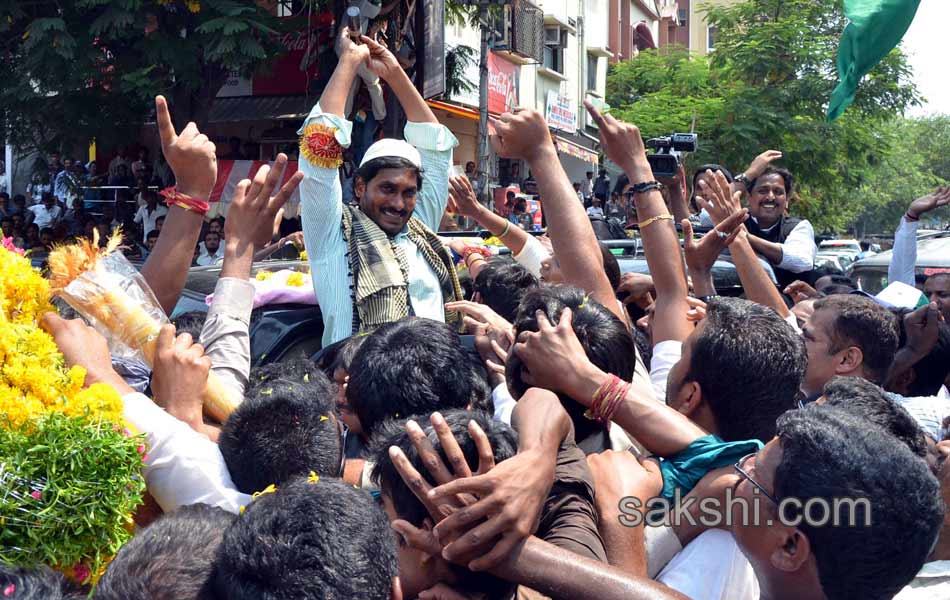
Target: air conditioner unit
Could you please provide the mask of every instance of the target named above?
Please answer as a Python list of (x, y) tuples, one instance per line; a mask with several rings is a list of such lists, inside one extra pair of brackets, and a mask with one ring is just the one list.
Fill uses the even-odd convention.
[(500, 14), (494, 17), (492, 21), (492, 34), (493, 38), (492, 42), (493, 48), (500, 50), (510, 50), (512, 45), (512, 6), (502, 6)]
[(543, 12), (538, 6), (526, 0), (521, 0), (513, 5), (511, 14), (512, 28), (511, 32), (512, 51), (525, 57), (533, 59), (539, 63), (542, 59), (542, 52), (544, 35), (543, 18)]

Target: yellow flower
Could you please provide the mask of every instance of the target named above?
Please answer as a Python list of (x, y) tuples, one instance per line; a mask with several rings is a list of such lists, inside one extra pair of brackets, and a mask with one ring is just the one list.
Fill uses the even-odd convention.
[(304, 277), (302, 273), (296, 271), (287, 276), (286, 285), (294, 287), (302, 287), (304, 284)]
[(274, 273), (269, 271), (259, 271), (255, 277), (257, 281), (267, 281), (273, 277)]
[(252, 500), (256, 500), (261, 496), (267, 494), (273, 493), (277, 492), (275, 484), (270, 484), (263, 490), (256, 492), (252, 494)]
[(299, 252), (299, 260), (303, 261), (307, 261), (308, 259), (307, 250), (303, 250)]
[(196, 0), (186, 0), (186, 6), (188, 10), (192, 13), (196, 13), (200, 12), (201, 8), (200, 3)]
[(319, 477), (315, 472), (311, 470), (308, 477), (307, 481), (312, 484), (315, 484), (319, 482)]
[(325, 415), (321, 415), (319, 419), (320, 423), (321, 422), (329, 420), (329, 417)]

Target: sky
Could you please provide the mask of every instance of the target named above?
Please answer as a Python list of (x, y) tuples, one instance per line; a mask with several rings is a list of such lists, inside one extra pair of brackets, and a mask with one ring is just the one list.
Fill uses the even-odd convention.
[(947, 49), (946, 27), (950, 20), (950, 0), (922, 0), (914, 21), (904, 38), (903, 47), (908, 54), (915, 73), (915, 80), (919, 91), (926, 99), (924, 106), (912, 109), (911, 114), (915, 116), (936, 113), (950, 114), (950, 69), (947, 64), (950, 53)]

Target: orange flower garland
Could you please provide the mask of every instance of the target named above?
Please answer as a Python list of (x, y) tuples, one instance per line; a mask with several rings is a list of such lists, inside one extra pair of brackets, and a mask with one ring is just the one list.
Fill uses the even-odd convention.
[(308, 160), (313, 165), (324, 168), (338, 168), (342, 163), (343, 148), (335, 138), (336, 128), (331, 127), (316, 123), (311, 123), (305, 127), (299, 142), (300, 154)]

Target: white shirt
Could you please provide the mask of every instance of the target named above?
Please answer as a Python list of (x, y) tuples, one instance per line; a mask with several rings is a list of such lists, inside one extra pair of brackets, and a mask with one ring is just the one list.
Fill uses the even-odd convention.
[(713, 528), (704, 532), (673, 557), (655, 580), (680, 592), (693, 600), (757, 600), (759, 596), (759, 588), (753, 568), (742, 552), (731, 533)]
[(915, 268), (917, 252), (917, 233), (919, 222), (912, 222), (903, 217), (894, 235), (894, 242), (891, 260), (888, 266), (888, 282), (893, 283), (899, 281), (910, 286), (915, 286)]
[[(799, 273), (813, 270), (817, 249), (813, 227), (808, 220), (803, 220), (795, 226), (781, 245), (783, 254), (781, 262), (776, 267), (795, 273)], [(766, 232), (778, 226), (778, 222), (771, 228), (762, 230)]]
[(666, 399), (667, 382), (670, 370), (680, 359), (682, 355), (682, 342), (674, 340), (669, 340), (658, 343), (654, 347), (653, 354), (651, 360), (650, 380), (658, 400), (665, 403)]
[(34, 217), (33, 223), (37, 225), (40, 230), (53, 225), (61, 219), (63, 213), (61, 207), (54, 205), (51, 209), (47, 209), (42, 203), (28, 208), (29, 211), (33, 213)]
[(134, 223), (143, 224), (143, 235), (146, 236), (152, 231), (156, 229), (156, 222), (159, 217), (166, 216), (168, 211), (166, 207), (157, 204), (153, 211), (149, 212), (147, 206), (143, 206), (139, 208), (134, 217)]
[(933, 600), (950, 598), (950, 561), (943, 560), (925, 563), (914, 579), (894, 597), (894, 600)]
[[(782, 260), (775, 267), (798, 273), (813, 270), (817, 249), (813, 227), (808, 220), (802, 220), (791, 231), (784, 242), (780, 244), (783, 253)], [(705, 227), (713, 227), (714, 223), (704, 208), (700, 213), (700, 224)], [(767, 232), (778, 226), (778, 222), (771, 228), (762, 230)]]
[(906, 409), (925, 432), (938, 442), (944, 439), (947, 432), (943, 426), (943, 419), (950, 415), (950, 399), (941, 396), (905, 397), (895, 393), (885, 392), (888, 396)]
[(219, 264), (223, 262), (224, 252), (223, 246), (219, 245), (218, 249), (216, 250), (214, 254), (209, 254), (207, 249), (202, 249), (196, 261), (197, 266), (206, 266)]
[(491, 396), (494, 409), (493, 420), (502, 422), (510, 426), (513, 410), (517, 403), (511, 395), (505, 383), (501, 383), (493, 389)]
[(149, 491), (164, 512), (170, 512), (181, 506), (200, 503), (216, 506), (233, 513), (238, 513), (241, 507), (250, 503), (251, 497), (238, 491), (232, 481), (225, 462), (217, 445), (203, 435), (191, 429), (188, 425), (169, 414), (141, 393), (123, 395), (124, 417), (138, 432), (145, 433), (148, 450), (143, 473)]
[(590, 206), (592, 207), (587, 208), (587, 215), (590, 217), (599, 217), (604, 218), (604, 213), (602, 208), (594, 206)]

